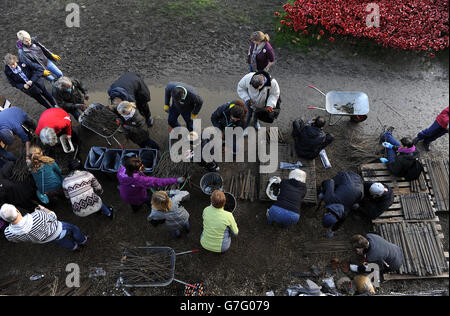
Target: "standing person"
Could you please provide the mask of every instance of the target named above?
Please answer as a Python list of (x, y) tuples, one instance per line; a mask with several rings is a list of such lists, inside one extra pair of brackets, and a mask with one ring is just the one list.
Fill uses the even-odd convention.
[(114, 209), (105, 205), (99, 195), (103, 193), (102, 187), (98, 181), (90, 172), (83, 170), (82, 164), (77, 160), (72, 160), (69, 166), (70, 173), (64, 178), (62, 185), (64, 194), (65, 194), (66, 198), (70, 199), (74, 213), (78, 216), (82, 217), (86, 217), (94, 213), (100, 212), (111, 219), (113, 219)]
[(449, 133), (449, 107), (447, 107), (438, 115), (434, 123), (427, 129), (421, 131), (413, 141), (414, 145), (417, 145), (419, 141), (423, 141), (424, 148), (427, 152), (430, 151), (430, 144), (437, 139)]
[(280, 89), (276, 80), (272, 78), (267, 72), (251, 72), (243, 77), (240, 81), (237, 88), (237, 92), (239, 96), (245, 103), (248, 109), (247, 128), (250, 124), (254, 114), (253, 127), (259, 131), (260, 126), (257, 120), (261, 120), (265, 122), (271, 123), (278, 117), (281, 102), (280, 95)]
[(57, 144), (59, 137), (63, 135), (67, 135), (70, 140), (72, 137), (72, 128), (70, 115), (67, 112), (60, 108), (52, 108), (43, 112), (39, 120), (38, 125), (35, 132), (38, 137), (39, 135), (41, 142), (45, 145), (54, 146)]
[(180, 203), (188, 199), (190, 195), (187, 191), (174, 190), (169, 192), (171, 196), (170, 198), (167, 192), (161, 191), (153, 193), (151, 202), (152, 208), (151, 214), (148, 216), (147, 220), (154, 226), (164, 223), (165, 227), (170, 231), (175, 238), (181, 238), (181, 229), (188, 234), (190, 231), (189, 214), (185, 208)]
[(260, 31), (257, 31), (252, 33), (250, 37), (251, 43), (249, 50), (248, 56), (249, 72), (263, 71), (268, 72), (273, 64), (275, 63), (275, 56), (274, 51), (270, 43), (270, 36)]
[(89, 238), (83, 234), (77, 226), (64, 222), (59, 221), (55, 213), (44, 207), (38, 206), (33, 213), (24, 215), (13, 205), (5, 204), (0, 208), (0, 217), (10, 224), (4, 231), (5, 236), (8, 241), (17, 243), (20, 242), (29, 242), (39, 244), (53, 243), (72, 251), (78, 250), (80, 246), (85, 246)]
[(6, 146), (12, 145), (14, 141), (14, 135), (18, 135), (25, 145), (26, 155), (27, 162), (30, 158), (30, 137), (24, 129), (29, 127), (31, 130), (35, 128), (35, 124), (33, 120), (21, 109), (17, 107), (10, 107), (0, 112), (0, 156), (10, 161), (16, 161), (16, 158), (3, 147), (1, 143)]
[(48, 109), (55, 106), (56, 102), (49, 92), (47, 90), (44, 83), (41, 78), (45, 69), (38, 64), (30, 64), (24, 63), (18, 64), (18, 58), (11, 54), (7, 54), (4, 58), (5, 67), (4, 72), (9, 83), (14, 87), (33, 98), (41, 105)]
[(57, 103), (58, 106), (74, 116), (77, 121), (81, 115), (80, 111), (83, 112), (87, 107), (86, 103), (89, 99), (88, 91), (83, 85), (81, 81), (75, 79), (71, 79), (63, 76), (56, 81), (53, 85), (52, 94)]
[(307, 176), (304, 171), (298, 169), (291, 171), (288, 180), (285, 179), (280, 182), (280, 192), (274, 205), (268, 210), (267, 215), (269, 226), (274, 222), (280, 223), (286, 228), (297, 224), (300, 218), (301, 204), (307, 192), (306, 181)]
[(168, 121), (169, 127), (174, 128), (180, 126), (177, 118), (181, 115), (186, 123), (186, 127), (190, 132), (193, 131), (193, 119), (197, 118), (203, 104), (203, 100), (202, 99), (191, 86), (185, 84), (180, 82), (169, 82), (165, 89), (165, 101), (164, 110), (169, 114)]
[(157, 188), (184, 182), (185, 178), (182, 177), (178, 178), (158, 178), (146, 176), (143, 172), (145, 169), (141, 159), (136, 157), (126, 158), (125, 165), (119, 168), (117, 175), (120, 187), (120, 195), (122, 200), (131, 205), (134, 212), (137, 212), (145, 202), (151, 210), (151, 205), (147, 190), (150, 188)]
[(333, 237), (333, 232), (337, 231), (351, 211), (359, 208), (359, 203), (364, 197), (364, 184), (362, 178), (357, 174), (351, 171), (341, 171), (333, 178), (324, 181), (321, 186), (321, 192), (319, 195), (319, 200), (324, 200), (326, 205), (325, 208), (325, 212), (322, 223), (324, 228), (329, 228), (328, 237)]
[(124, 101), (135, 103), (140, 114), (145, 118), (146, 123), (150, 128), (153, 124), (153, 120), (151, 116), (151, 112), (148, 104), (151, 100), (150, 91), (143, 79), (137, 73), (127, 72), (120, 77), (112, 84), (108, 90), (108, 94), (110, 98), (111, 104), (110, 109), (115, 112), (119, 104)]
[(51, 82), (58, 78), (64, 75), (54, 63), (61, 60), (61, 57), (53, 53), (49, 50), (43, 45), (39, 42), (37, 37), (32, 38), (28, 32), (22, 30), (17, 33), (18, 40), (17, 45), (19, 57), (19, 60), (29, 65), (33, 63), (35, 64), (39, 64), (43, 69), (47, 71), (44, 75), (47, 80)]
[(224, 208), (226, 204), (226, 196), (222, 191), (216, 190), (211, 196), (211, 206), (204, 209), (203, 214), (203, 233), (202, 231), (200, 242), (203, 248), (209, 251), (217, 253), (224, 253), (231, 247), (231, 236), (237, 236), (239, 232), (236, 222), (232, 213), (225, 211)]
[(377, 218), (391, 207), (394, 202), (394, 194), (393, 190), (389, 187), (381, 183), (375, 183), (371, 181), (364, 181), (364, 199), (359, 203), (359, 207), (356, 211), (362, 214), (366, 217), (372, 220)]
[[(403, 250), (398, 246), (387, 241), (380, 236), (373, 234), (367, 234), (366, 236), (358, 235), (353, 236), (351, 240), (353, 248), (355, 249), (358, 255), (363, 256), (366, 262), (371, 263), (375, 263), (379, 265), (381, 271), (395, 272), (399, 270), (403, 264), (404, 257), (403, 256)], [(355, 272), (366, 272), (366, 268), (365, 265), (355, 266), (357, 265), (351, 265), (351, 270)]]
[(159, 150), (160, 148), (156, 142), (150, 138), (148, 127), (145, 122), (144, 117), (136, 109), (136, 104), (126, 101), (121, 102), (117, 108), (118, 113), (122, 116), (123, 120), (123, 124), (122, 126), (126, 133), (127, 137), (141, 148), (151, 148)]
[(29, 165), (30, 171), (32, 175), (38, 190), (41, 194), (46, 194), (51, 202), (56, 198), (63, 196), (62, 183), (64, 178), (63, 178), (61, 170), (58, 165), (53, 158), (44, 155), (41, 148), (37, 146), (32, 146), (30, 149), (31, 157), (31, 161)]
[(334, 139), (333, 135), (324, 132), (323, 129), (326, 123), (325, 119), (319, 116), (312, 119), (310, 123), (311, 124), (307, 124), (301, 119), (294, 121), (293, 126), (293, 136), (295, 140), (295, 149), (298, 156), (302, 158), (309, 159), (316, 159), (319, 155), (322, 150), (332, 143)]

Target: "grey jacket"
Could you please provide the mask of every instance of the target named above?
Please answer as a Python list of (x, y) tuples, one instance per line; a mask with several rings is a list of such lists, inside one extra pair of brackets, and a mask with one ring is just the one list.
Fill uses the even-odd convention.
[(373, 234), (367, 234), (366, 237), (369, 242), (369, 248), (365, 255), (368, 262), (371, 263), (377, 263), (381, 269), (386, 266), (388, 271), (398, 271), (403, 263), (403, 250), (398, 246), (394, 244), (390, 243), (381, 237), (377, 235)]
[(189, 221), (189, 214), (185, 208), (179, 204), (182, 202), (190, 198), (190, 194), (186, 191), (182, 191), (177, 190), (173, 191), (170, 191), (169, 195), (173, 204), (171, 209), (167, 212), (163, 212), (156, 210), (152, 209), (151, 213), (147, 219), (149, 222), (154, 221), (160, 221), (165, 220), (165, 224), (166, 228), (170, 231), (180, 229)]

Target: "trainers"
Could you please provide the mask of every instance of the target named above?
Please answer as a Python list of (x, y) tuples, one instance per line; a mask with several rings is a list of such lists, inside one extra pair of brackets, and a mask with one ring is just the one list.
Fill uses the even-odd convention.
[(256, 121), (254, 125), (254, 127), (257, 131), (260, 130), (261, 127), (258, 121)]
[(110, 211), (110, 215), (108, 216), (110, 220), (111, 218), (111, 220), (115, 219), (116, 215), (113, 207), (108, 207), (109, 211)]
[(248, 128), (246, 128), (243, 133), (243, 137), (247, 137), (248, 135)]

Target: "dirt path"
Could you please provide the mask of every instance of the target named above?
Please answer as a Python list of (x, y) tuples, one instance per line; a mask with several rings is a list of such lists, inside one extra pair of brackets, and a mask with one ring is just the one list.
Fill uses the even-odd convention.
[[(244, 2), (235, 0), (219, 1), (196, 1), (207, 5), (192, 5), (192, 10), (178, 1), (169, 2), (137, 0), (129, 1), (87, 1), (81, 13), (81, 29), (69, 29), (64, 26), (65, 14), (61, 1), (31, 2), (20, 1), (6, 1), (1, 14), (0, 57), (9, 52), (15, 53), (16, 32), (23, 28), (38, 36), (44, 44), (62, 56), (61, 68), (67, 75), (83, 80), (98, 101), (104, 100), (109, 84), (125, 71), (136, 71), (142, 74), (155, 92), (150, 105), (158, 118), (153, 132), (160, 143), (167, 143), (166, 116), (161, 110), (163, 105), (162, 90), (168, 81), (184, 81), (199, 89), (208, 97), (200, 117), (208, 121), (214, 108), (236, 97), (236, 84), (247, 72), (246, 56), (250, 32), (260, 29), (274, 35), (273, 12), (280, 9), (283, 1), (263, 0)], [(448, 50), (432, 61), (410, 53), (364, 49), (342, 44), (324, 44), (305, 52), (276, 47), (277, 62), (272, 73), (282, 89), (283, 110), (277, 124), (285, 133), (290, 133), (293, 118), (309, 118), (322, 112), (306, 110), (309, 105), (324, 106), (324, 97), (305, 86), (312, 83), (324, 91), (338, 90), (363, 91), (369, 95), (371, 110), (368, 121), (356, 126), (344, 121), (329, 129), (340, 139), (328, 150), (334, 168), (326, 172), (318, 161), (318, 181), (334, 176), (339, 170), (356, 168), (351, 161), (339, 158), (338, 154), (348, 141), (345, 137), (353, 132), (372, 135), (380, 132), (380, 123), (395, 126), (397, 136), (413, 135), (433, 122), (436, 116), (449, 102), (448, 79)], [(334, 253), (312, 256), (301, 253), (298, 246), (306, 241), (323, 239), (324, 233), (319, 220), (310, 208), (305, 208), (300, 224), (288, 230), (267, 226), (265, 218), (266, 203), (240, 203), (237, 219), (241, 234), (233, 242), (229, 252), (221, 257), (204, 252), (177, 259), (176, 278), (186, 281), (207, 283), (209, 295), (260, 295), (272, 290), (281, 296), (290, 284), (296, 284), (300, 281), (291, 277), (289, 271), (307, 271), (312, 264), (323, 268), (335, 255), (342, 260), (356, 259), (352, 253)], [(34, 274), (58, 275), (64, 281), (66, 264), (73, 262), (80, 264), (85, 279), (90, 267), (105, 266), (122, 255), (123, 244), (169, 246), (179, 251), (200, 247), (201, 213), (209, 199), (194, 186), (190, 189), (194, 198), (186, 206), (191, 215), (192, 232), (185, 238), (175, 242), (160, 228), (155, 229), (146, 223), (147, 209), (135, 214), (119, 199), (115, 176), (97, 174), (105, 190), (104, 199), (118, 210), (118, 217), (113, 223), (94, 216), (86, 219), (76, 218), (67, 203), (58, 203), (57, 214), (61, 219), (76, 224), (92, 237), (89, 247), (83, 253), (71, 255), (52, 246), (14, 245), (0, 239), (0, 280), (10, 276), (19, 278), (15, 293), (26, 293), (30, 284), (27, 278)], [(413, 282), (394, 282), (383, 284), (383, 293), (417, 290), (448, 288), (448, 280)], [(16, 104), (20, 105), (37, 120), (43, 108), (10, 86), (2, 75), (0, 91)], [(348, 219), (337, 238), (343, 240), (356, 233), (367, 233), (371, 228), (368, 223)], [(178, 295), (184, 287), (174, 284), (165, 288), (134, 291), (134, 295)], [(109, 276), (96, 284), (88, 293), (94, 295), (110, 294), (116, 280)], [(435, 142), (431, 156), (449, 156), (448, 135)], [(445, 248), (448, 252), (448, 215), (442, 215), (441, 222), (446, 237)], [(87, 145), (105, 145), (102, 139), (91, 137)], [(223, 174), (235, 172), (234, 166), (223, 165)], [(195, 185), (204, 172), (195, 168)], [(128, 148), (134, 146), (121, 139)]]

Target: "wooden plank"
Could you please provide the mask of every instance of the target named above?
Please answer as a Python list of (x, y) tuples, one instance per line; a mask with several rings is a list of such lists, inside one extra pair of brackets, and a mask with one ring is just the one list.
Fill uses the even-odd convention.
[(439, 222), (439, 217), (433, 218), (435, 219), (419, 220), (405, 220), (403, 216), (401, 217), (396, 217), (384, 218), (376, 219), (371, 222), (374, 224), (391, 223), (395, 223), (402, 222), (409, 223), (428, 222)]
[(365, 164), (361, 166), (361, 170), (388, 170), (386, 165), (382, 163), (373, 163), (371, 164)]
[(434, 279), (449, 278), (449, 274), (448, 272), (438, 276), (421, 276), (409, 275), (389, 274), (385, 274), (384, 273), (383, 278), (385, 281), (398, 280), (405, 280), (424, 279)]

